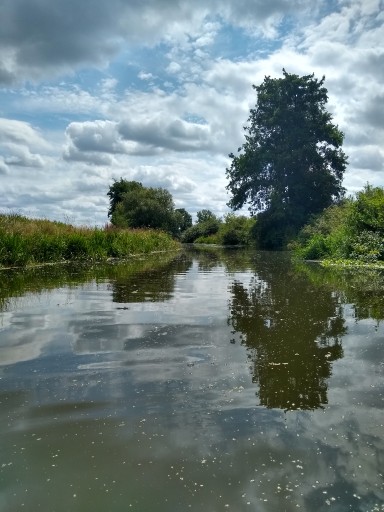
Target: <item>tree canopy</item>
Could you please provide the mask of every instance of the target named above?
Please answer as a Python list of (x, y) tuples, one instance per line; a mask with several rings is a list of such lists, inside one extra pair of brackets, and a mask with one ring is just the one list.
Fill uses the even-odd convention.
[(193, 222), (192, 217), (184, 208), (179, 208), (175, 210), (176, 221), (178, 228), (178, 233), (180, 234), (192, 226)]
[(107, 194), (110, 199), (110, 206), (108, 214), (111, 218), (112, 224), (118, 227), (137, 228), (145, 228), (160, 229), (170, 233), (175, 236), (178, 236), (192, 224), (192, 218), (185, 209), (179, 209), (175, 210), (172, 195), (166, 189), (162, 188), (144, 187), (141, 182), (132, 181), (128, 181), (121, 178), (120, 181), (116, 181), (111, 185)]
[(207, 209), (203, 209), (199, 211), (198, 211), (196, 215), (197, 217), (197, 223), (201, 223), (209, 221), (217, 221), (217, 218), (215, 214), (211, 211)]
[(342, 178), (346, 168), (347, 158), (341, 148), (344, 136), (337, 126), (332, 123), (332, 117), (325, 107), (328, 99), (327, 90), (324, 86), (325, 77), (320, 80), (316, 79), (313, 74), (302, 76), (290, 74), (283, 70), (284, 77), (277, 79), (266, 77), (261, 85), (252, 87), (257, 91), (257, 104), (251, 111), (245, 131), (245, 141), (238, 151), (239, 155), (229, 154), (232, 161), (227, 171), (229, 182), (227, 188), (231, 194), (229, 206), (236, 210), (247, 204), (252, 215), (258, 214), (255, 232), (260, 247), (269, 248), (280, 248), (307, 222), (311, 215), (319, 213), (343, 196)]
[(123, 199), (124, 194), (128, 192), (132, 192), (139, 189), (143, 188), (141, 183), (134, 181), (128, 181), (120, 177), (120, 181), (114, 180), (113, 184), (111, 185), (107, 194), (110, 200), (110, 206), (108, 212), (108, 217), (112, 217), (113, 214), (117, 206)]

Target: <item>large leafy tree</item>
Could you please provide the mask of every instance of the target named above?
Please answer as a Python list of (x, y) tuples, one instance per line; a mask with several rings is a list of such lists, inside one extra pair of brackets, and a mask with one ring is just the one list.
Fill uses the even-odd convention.
[(109, 214), (113, 225), (120, 227), (161, 229), (176, 235), (179, 230), (179, 216), (175, 212), (172, 195), (166, 189), (160, 188), (145, 187), (138, 182), (121, 179), (120, 181), (115, 181), (109, 190), (110, 204)]
[(124, 194), (128, 192), (133, 192), (143, 188), (142, 184), (138, 182), (134, 181), (130, 181), (120, 178), (120, 181), (114, 180), (107, 193), (110, 201), (110, 206), (108, 212), (108, 217), (112, 217), (113, 214), (117, 206), (123, 199)]
[(257, 91), (257, 102), (255, 108), (251, 109), (248, 124), (245, 128), (245, 141), (238, 151), (239, 155), (229, 154), (232, 161), (227, 171), (229, 182), (227, 188), (232, 195), (229, 204), (235, 211), (248, 203), (251, 214), (258, 214), (255, 233), (260, 246), (266, 248), (280, 248), (308, 221), (310, 216), (320, 212), (343, 196), (342, 180), (348, 159), (341, 149), (344, 135), (332, 121), (332, 115), (326, 110), (327, 90), (324, 86), (325, 77), (318, 81), (313, 74), (300, 77), (283, 71), (283, 78), (277, 79), (266, 77), (261, 85), (252, 87)]
[(119, 224), (123, 227), (140, 228), (160, 228), (169, 231), (173, 215), (173, 201), (168, 191), (159, 189), (141, 187), (138, 189), (127, 192), (123, 195), (121, 203), (119, 202), (112, 216), (112, 223)]

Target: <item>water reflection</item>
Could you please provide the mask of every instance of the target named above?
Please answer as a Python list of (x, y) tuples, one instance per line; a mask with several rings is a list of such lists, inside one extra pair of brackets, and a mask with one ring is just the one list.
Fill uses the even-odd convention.
[[(132, 258), (128, 261), (118, 261), (105, 264), (94, 264), (78, 262), (53, 265), (39, 266), (20, 269), (15, 268), (9, 269), (0, 269), (0, 311), (6, 310), (14, 298), (21, 297), (29, 293), (40, 293), (64, 286), (68, 287), (75, 286), (92, 281), (99, 282), (110, 280), (117, 284), (128, 279), (134, 280), (133, 286), (137, 293), (138, 284), (143, 280), (143, 285), (149, 286), (151, 278), (145, 278), (149, 273), (158, 275), (162, 272), (165, 277), (165, 281), (161, 283), (165, 287), (163, 292), (167, 295), (172, 288), (172, 277), (182, 268), (187, 269), (191, 262), (191, 257), (183, 253), (160, 253), (152, 256)], [(165, 282), (169, 273), (170, 282), (168, 287)], [(153, 290), (161, 295), (160, 286)], [(120, 293), (117, 291), (117, 301)], [(139, 288), (141, 294), (143, 286)]]
[(192, 264), (192, 255), (183, 253), (161, 265), (157, 263), (153, 268), (138, 270), (133, 273), (117, 276), (111, 283), (113, 293), (112, 298), (114, 302), (121, 303), (144, 302), (149, 300), (153, 302), (164, 301), (171, 299), (173, 295), (175, 286), (175, 276), (181, 274), (186, 273)]
[(328, 403), (327, 394), (327, 380), (331, 374), (332, 363), (343, 356), (341, 338), (347, 332), (338, 296), (320, 286), (313, 287), (305, 277), (294, 272), (287, 258), (282, 260), (281, 255), (270, 254), (268, 258), (257, 262), (257, 270), (249, 283), (245, 284), (235, 280), (231, 286), (230, 316), (229, 321), (237, 333), (241, 333), (241, 342), (248, 347), (249, 358), (252, 363), (253, 381), (259, 385), (258, 393), (261, 404), (271, 408), (296, 409), (316, 409)]
[(343, 302), (350, 304), (354, 311), (354, 315), (357, 321), (369, 318), (373, 318), (379, 321), (384, 319), (384, 269), (360, 268), (346, 268), (342, 269), (335, 267), (328, 267), (324, 268), (316, 264), (303, 264), (295, 263), (295, 270), (296, 272), (306, 276), (314, 286), (321, 285), (331, 291), (337, 290)]
[(383, 476), (384, 450), (383, 424), (384, 386), (382, 363), (384, 359), (384, 330), (380, 320), (380, 282), (376, 280), (377, 293), (370, 292), (373, 279), (356, 291), (353, 279), (327, 275), (320, 267), (292, 267), (283, 255), (203, 249), (157, 259), (100, 268), (44, 269), (49, 278), (36, 272), (10, 278), (9, 285), (0, 284), (4, 299), (0, 319), (0, 510), (43, 510), (93, 512), (130, 510), (168, 512), (185, 510), (219, 512), (226, 510), (271, 512), (301, 510), (321, 512), (328, 510), (363, 512), (378, 511), (384, 502)]

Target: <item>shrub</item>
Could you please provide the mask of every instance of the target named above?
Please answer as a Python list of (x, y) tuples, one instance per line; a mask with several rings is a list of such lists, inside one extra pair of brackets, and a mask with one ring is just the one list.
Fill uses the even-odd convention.
[(348, 221), (351, 228), (359, 232), (364, 230), (373, 231), (377, 231), (384, 234), (384, 189), (380, 187), (372, 187), (371, 185), (367, 184), (362, 192), (361, 190), (357, 195), (356, 201), (353, 203)]
[(197, 238), (194, 242), (194, 243), (199, 244), (211, 244), (211, 245), (215, 244), (219, 244), (220, 242), (218, 237), (217, 234), (215, 234), (213, 235), (201, 236)]
[(338, 205), (331, 206), (320, 215), (315, 218), (300, 231), (296, 240), (288, 247), (293, 250), (297, 256), (307, 259), (321, 259), (325, 258), (338, 259), (349, 259), (367, 263), (373, 263), (384, 259), (384, 188), (367, 186), (357, 194), (356, 199), (349, 199)]
[(384, 260), (384, 237), (380, 233), (366, 230), (363, 230), (351, 243), (351, 249), (350, 258), (369, 263), (373, 263), (379, 260)]
[(220, 240), (223, 245), (250, 245), (252, 238), (252, 231), (255, 225), (256, 221), (254, 218), (249, 218), (245, 216), (237, 216), (231, 213), (225, 216), (224, 221), (221, 225), (218, 233)]
[(312, 218), (310, 222), (301, 229), (296, 239), (288, 245), (288, 249), (293, 250), (296, 256), (305, 259), (321, 259), (331, 257), (343, 258), (348, 256), (349, 252), (351, 234), (348, 226), (348, 222), (352, 201), (348, 199), (336, 205), (333, 205), (326, 209), (319, 215)]
[(195, 224), (191, 227), (187, 229), (182, 233), (181, 238), (182, 243), (194, 243), (198, 239), (202, 237), (207, 237), (215, 234), (219, 231), (220, 221), (216, 219), (210, 219), (205, 221)]

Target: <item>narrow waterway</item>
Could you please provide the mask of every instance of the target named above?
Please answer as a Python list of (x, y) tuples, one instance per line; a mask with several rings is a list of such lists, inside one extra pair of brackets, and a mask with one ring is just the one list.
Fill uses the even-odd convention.
[(0, 512), (32, 511), (67, 512), (115, 512), (135, 510), (140, 512), (231, 511), (279, 512), (304, 511), (371, 512), (384, 510), (384, 274), (377, 272), (331, 272), (313, 264), (293, 265), (286, 254), (206, 248), (107, 266), (56, 266), (24, 271), (1, 271), (0, 293)]

